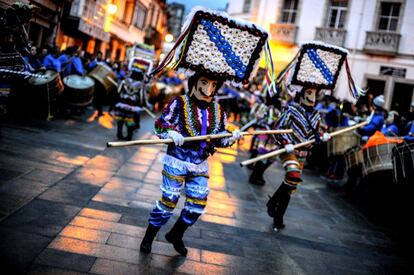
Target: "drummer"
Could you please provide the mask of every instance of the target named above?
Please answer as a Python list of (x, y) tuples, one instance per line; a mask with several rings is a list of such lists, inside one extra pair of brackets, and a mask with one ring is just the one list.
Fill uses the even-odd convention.
[(365, 126), (358, 129), (358, 133), (362, 135), (362, 140), (367, 141), (369, 137), (373, 135), (376, 131), (381, 131), (382, 128), (384, 123), (384, 115), (383, 111), (384, 101), (384, 96), (382, 95), (378, 95), (380, 96), (375, 97), (373, 101), (373, 111), (368, 119), (369, 123)]
[(387, 119), (386, 119), (382, 129), (381, 130), (381, 131), (384, 135), (393, 137), (398, 136), (399, 133), (398, 128), (398, 123), (399, 113), (396, 111), (390, 111), (388, 114)]
[(51, 53), (47, 55), (44, 59), (43, 66), (48, 70), (53, 70), (59, 73), (61, 72), (62, 67), (61, 63), (58, 59), (59, 49), (57, 46), (55, 46), (51, 49)]
[(31, 69), (36, 70), (44, 68), (44, 67), (42, 63), (38, 57), (37, 50), (38, 49), (34, 46), (33, 45), (30, 49), (30, 53), (24, 57), (24, 59), (31, 67)]
[(85, 71), (82, 62), (81, 58), (79, 57), (80, 51), (78, 46), (71, 46), (73, 47), (68, 47), (64, 53), (58, 58), (61, 62), (63, 70), (63, 76), (67, 76), (73, 74), (81, 75), (81, 76), (85, 74)]

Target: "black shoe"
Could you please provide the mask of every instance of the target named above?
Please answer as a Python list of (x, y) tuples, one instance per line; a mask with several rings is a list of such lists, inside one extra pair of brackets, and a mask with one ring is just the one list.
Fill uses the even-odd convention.
[(124, 139), (123, 134), (119, 132), (117, 134), (117, 138), (120, 140)]
[(188, 251), (186, 248), (182, 239), (185, 231), (189, 226), (188, 224), (184, 222), (181, 218), (179, 218), (170, 231), (165, 236), (166, 240), (171, 243), (173, 244), (174, 248), (180, 255), (185, 256), (187, 255)]
[(145, 235), (141, 243), (140, 247), (140, 251), (144, 253), (149, 253), (151, 252), (152, 244), (153, 241), (160, 228), (161, 227), (156, 227), (151, 224), (149, 224), (146, 231)]
[(279, 222), (275, 222), (274, 220), (273, 227), (274, 231), (276, 231), (276, 232), (281, 230), (285, 228), (285, 224)]

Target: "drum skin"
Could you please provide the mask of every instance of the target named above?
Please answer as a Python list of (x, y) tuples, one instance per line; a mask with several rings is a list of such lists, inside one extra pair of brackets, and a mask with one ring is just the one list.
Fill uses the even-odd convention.
[(94, 79), (96, 84), (102, 85), (108, 95), (111, 91), (116, 90), (117, 86), (118, 85), (115, 85), (117, 78), (115, 74), (112, 70), (111, 68), (106, 65), (102, 64), (98, 64), (88, 75)]
[(84, 107), (92, 103), (94, 90), (95, 82), (91, 77), (85, 76), (84, 77), (77, 75), (70, 75), (63, 78), (63, 82), (65, 86), (64, 97), (65, 102), (69, 105), (79, 107)]
[[(350, 148), (356, 146), (360, 144), (360, 137), (351, 131), (342, 134), (334, 137), (330, 140), (328, 142), (328, 156), (342, 155)], [(339, 128), (335, 130), (339, 130), (344, 128)]]
[(364, 159), (363, 166), (363, 174), (365, 177), (378, 172), (387, 171), (391, 172), (393, 168), (392, 159), (392, 150), (396, 145), (396, 143), (385, 143), (387, 144), (382, 144), (365, 148), (362, 150)]
[(412, 184), (414, 177), (414, 144), (412, 143), (410, 144), (404, 143), (396, 146), (392, 151), (393, 175), (393, 179), (395, 183), (405, 183)]

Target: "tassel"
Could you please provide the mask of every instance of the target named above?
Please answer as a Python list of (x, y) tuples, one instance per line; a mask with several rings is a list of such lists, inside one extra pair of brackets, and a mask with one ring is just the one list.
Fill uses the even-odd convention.
[(276, 83), (275, 85), (274, 67), (270, 49), (268, 42), (266, 42), (265, 49), (266, 66), (265, 73), (267, 85), (270, 97), (271, 96), (272, 97), (277, 94)]
[(347, 73), (349, 90), (350, 90), (352, 96), (356, 99), (357, 99), (361, 96), (363, 96), (366, 94), (366, 90), (364, 90), (356, 85), (352, 77), (351, 72), (349, 66), (348, 60), (346, 57), (345, 61), (346, 71)]
[(182, 52), (180, 58), (178, 61), (171, 63), (173, 61), (176, 49), (180, 46), (181, 43), (184, 39), (184, 44), (182, 49), (184, 49), (185, 44), (186, 45), (189, 34), (189, 32), (193, 24), (194, 18), (193, 19), (187, 28), (178, 38), (176, 42), (173, 47), (163, 60), (150, 74), (150, 76), (159, 75), (167, 69), (171, 69), (171, 68), (175, 69), (181, 61), (183, 56)]

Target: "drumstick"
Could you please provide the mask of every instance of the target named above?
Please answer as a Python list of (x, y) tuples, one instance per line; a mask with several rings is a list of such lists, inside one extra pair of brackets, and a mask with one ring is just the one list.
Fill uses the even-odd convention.
[(151, 118), (155, 119), (156, 117), (157, 116), (148, 109), (149, 108), (143, 107), (142, 107), (145, 112), (150, 116), (151, 116)]
[(107, 76), (107, 79), (113, 84), (117, 87), (118, 87), (118, 83), (112, 78), (113, 77)]
[[(117, 147), (137, 145), (160, 144), (172, 143), (174, 141), (170, 138), (168, 139), (149, 139), (139, 140), (120, 142), (108, 142), (106, 147)], [(202, 136), (186, 137), (184, 138), (184, 142), (216, 139), (228, 137), (232, 137), (232, 133), (222, 133), (224, 134), (200, 135)], [(244, 136), (250, 135), (271, 134), (280, 134), (291, 133), (294, 131), (290, 129), (288, 130), (266, 130), (262, 131), (244, 132), (240, 132)]]
[[(273, 157), (277, 156), (286, 152), (286, 149), (282, 148), (254, 158), (244, 161), (240, 163), (241, 166), (245, 166), (267, 158)], [(361, 123), (330, 133), (330, 135), (333, 137), (355, 129), (359, 128), (369, 123), (366, 121)], [(295, 149), (312, 144), (317, 140), (314, 139), (294, 145), (293, 148)]]

